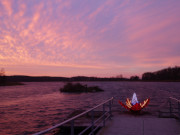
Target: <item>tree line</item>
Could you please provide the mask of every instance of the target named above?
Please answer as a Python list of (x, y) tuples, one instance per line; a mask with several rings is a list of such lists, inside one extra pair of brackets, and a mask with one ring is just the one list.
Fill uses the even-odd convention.
[(5, 70), (2, 68), (0, 71), (0, 85), (8, 85), (10, 81), (11, 82), (38, 82), (63, 81), (67, 82), (80, 81), (180, 81), (180, 67), (176, 66), (171, 68), (171, 67), (154, 72), (147, 72), (142, 75), (142, 79), (141, 79), (137, 76), (132, 76), (129, 78), (125, 78), (121, 75), (119, 75), (115, 77), (104, 78), (94, 77), (78, 76), (69, 78), (65, 77), (58, 77), (40, 76), (35, 77), (31, 76), (21, 76), (23, 75), (15, 76), (6, 76), (5, 74)]
[(171, 67), (164, 69), (154, 72), (147, 72), (142, 75), (142, 80), (145, 81), (180, 81), (180, 67), (176, 66), (174, 67), (171, 68)]

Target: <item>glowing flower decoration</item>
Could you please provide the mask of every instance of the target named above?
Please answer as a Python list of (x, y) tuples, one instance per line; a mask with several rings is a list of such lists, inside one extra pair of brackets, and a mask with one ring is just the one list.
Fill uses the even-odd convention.
[(137, 98), (136, 93), (134, 93), (131, 101), (128, 97), (126, 100), (126, 105), (121, 102), (120, 100), (118, 101), (120, 105), (127, 109), (128, 110), (132, 111), (133, 112), (139, 112), (140, 111), (147, 106), (150, 100), (149, 98), (145, 100), (141, 103), (138, 102)]

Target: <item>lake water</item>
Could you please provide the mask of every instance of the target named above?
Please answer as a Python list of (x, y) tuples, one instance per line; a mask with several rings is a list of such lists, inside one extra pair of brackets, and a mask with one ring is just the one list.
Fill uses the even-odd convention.
[(94, 93), (71, 94), (63, 93), (59, 93), (59, 88), (63, 87), (65, 83), (61, 82), (25, 82), (26, 85), (16, 86), (8, 86), (0, 87), (0, 134), (4, 135), (9, 134), (17, 135), (22, 134), (31, 134), (43, 130), (63, 121), (69, 114), (75, 110), (85, 110), (94, 106), (114, 96), (114, 104), (113, 111), (119, 111), (124, 110), (117, 102), (118, 100), (125, 101), (128, 96), (130, 99), (135, 91), (140, 102), (147, 98), (151, 99), (146, 111), (148, 111), (152, 113), (167, 103), (168, 96), (171, 96), (180, 99), (180, 82), (80, 82), (89, 86), (98, 86), (105, 90), (104, 92)]

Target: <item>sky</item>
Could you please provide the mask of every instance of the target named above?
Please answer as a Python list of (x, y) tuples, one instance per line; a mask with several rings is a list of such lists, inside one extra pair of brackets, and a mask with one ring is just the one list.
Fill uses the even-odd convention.
[(4, 68), (6, 75), (20, 75), (43, 76), (62, 76), (66, 77), (79, 76), (114, 77), (121, 74), (125, 77), (129, 77), (133, 75), (141, 76), (145, 72), (153, 72), (164, 68), (178, 66), (180, 65), (180, 0), (0, 0), (0, 68)]

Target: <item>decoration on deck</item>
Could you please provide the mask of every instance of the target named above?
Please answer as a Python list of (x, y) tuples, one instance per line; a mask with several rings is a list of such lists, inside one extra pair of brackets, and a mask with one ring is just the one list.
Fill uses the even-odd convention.
[(127, 109), (128, 110), (132, 111), (133, 112), (139, 112), (140, 111), (147, 106), (150, 100), (149, 98), (145, 100), (141, 103), (138, 102), (137, 98), (136, 93), (134, 93), (131, 101), (128, 97), (126, 100), (126, 105), (121, 102), (120, 100), (118, 101), (120, 105)]

